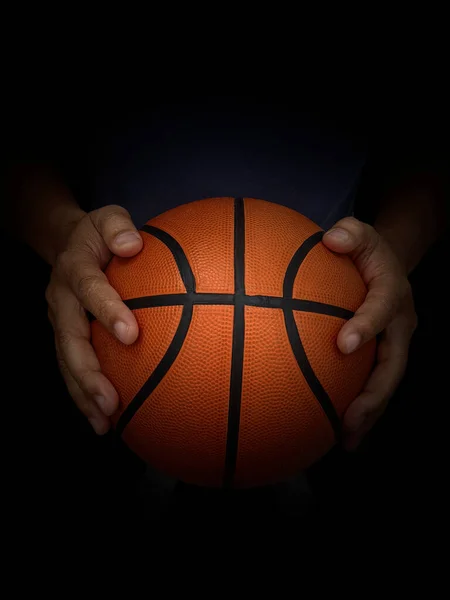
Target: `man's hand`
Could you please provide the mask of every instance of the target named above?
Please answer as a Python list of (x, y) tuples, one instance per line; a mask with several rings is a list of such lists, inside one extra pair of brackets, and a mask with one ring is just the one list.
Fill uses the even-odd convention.
[(78, 407), (84, 414), (98, 434), (106, 433), (110, 426), (109, 416), (118, 409), (118, 395), (112, 384), (101, 372), (98, 360), (90, 343), (90, 327), (85, 310), (89, 311), (114, 335), (125, 344), (132, 344), (138, 336), (138, 326), (134, 316), (121, 300), (118, 294), (109, 284), (103, 271), (113, 254), (123, 257), (135, 256), (142, 248), (143, 242), (126, 210), (118, 206), (108, 206), (82, 216), (74, 225), (64, 248), (57, 256), (46, 295), (49, 307), (48, 314), (55, 333), (55, 341), (59, 366), (70, 393)]
[(377, 353), (377, 364), (361, 393), (348, 408), (344, 418), (344, 446), (350, 450), (356, 448), (364, 436), (371, 428), (383, 412), (404, 374), (407, 362), (409, 346), (417, 321), (411, 289), (405, 269), (401, 265), (390, 245), (380, 236), (374, 228), (353, 218), (345, 218), (338, 222), (323, 236), (323, 242), (331, 251), (348, 254), (353, 260), (369, 290), (365, 301), (352, 318), (342, 328), (338, 336), (337, 343), (340, 350), (345, 353), (351, 353), (369, 340), (381, 333)]

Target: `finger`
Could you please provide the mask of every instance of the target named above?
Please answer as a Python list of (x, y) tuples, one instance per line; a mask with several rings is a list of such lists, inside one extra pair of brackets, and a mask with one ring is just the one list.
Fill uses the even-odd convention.
[(340, 220), (336, 225), (323, 236), (323, 241), (331, 250), (348, 254), (355, 263), (369, 291), (364, 302), (352, 318), (342, 327), (337, 339), (338, 346), (343, 353), (351, 353), (385, 329), (396, 313), (409, 285), (406, 276), (403, 272), (397, 258), (389, 246), (381, 237), (374, 228), (351, 217)]
[(91, 398), (89, 398), (85, 395), (72, 376), (58, 348), (58, 343), (56, 340), (57, 354), (59, 368), (69, 392), (77, 407), (87, 418), (94, 430), (99, 435), (103, 435), (110, 429), (110, 421), (101, 411)]
[(339, 221), (328, 231), (323, 236), (323, 243), (333, 251), (349, 255), (355, 263), (366, 285), (370, 285), (372, 280), (387, 272), (397, 275), (404, 275), (403, 270), (395, 254), (389, 244), (378, 233), (373, 227), (352, 217), (348, 217)]
[(411, 329), (402, 317), (394, 320), (384, 333), (378, 347), (377, 365), (368, 380), (363, 391), (355, 401), (349, 406), (344, 417), (343, 427), (348, 439), (352, 444), (356, 443), (373, 425), (379, 416), (384, 412), (389, 400), (395, 391), (403, 376), (407, 365), (409, 345), (412, 333)]
[(392, 320), (397, 312), (401, 301), (405, 294), (405, 285), (408, 285), (406, 281), (400, 280), (396, 276), (388, 272), (382, 274), (371, 282), (367, 295), (363, 303), (350, 320), (345, 323), (339, 332), (337, 339), (337, 344), (340, 350), (346, 354), (353, 352), (384, 330)]
[(88, 251), (74, 251), (62, 253), (58, 259), (58, 270), (69, 284), (71, 289), (83, 307), (93, 314), (105, 327), (123, 343), (130, 344), (134, 342), (138, 335), (138, 327), (135, 317), (122, 301), (119, 295), (109, 283), (106, 276), (99, 267), (98, 260), (94, 254)]
[(143, 243), (142, 238), (133, 223), (129, 214), (124, 208), (114, 205), (110, 205), (90, 213), (90, 217), (95, 227), (102, 237), (110, 250), (115, 254), (124, 257), (130, 257), (135, 255), (142, 249)]
[(373, 414), (365, 420), (363, 425), (361, 427), (357, 432), (350, 432), (346, 433), (343, 442), (343, 447), (348, 451), (353, 451), (357, 449), (365, 437), (374, 426), (383, 413), (383, 410), (378, 414)]
[(90, 327), (86, 316), (77, 300), (66, 286), (60, 285), (53, 315), (56, 341), (59, 353), (68, 370), (83, 393), (87, 396), (93, 398), (100, 409), (107, 417), (111, 415), (118, 409), (118, 395), (114, 387), (101, 371), (100, 365), (93, 348), (90, 343)]

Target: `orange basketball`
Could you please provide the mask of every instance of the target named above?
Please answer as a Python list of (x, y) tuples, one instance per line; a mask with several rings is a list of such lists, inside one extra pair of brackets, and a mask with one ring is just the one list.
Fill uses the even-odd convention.
[(120, 409), (112, 418), (116, 430), (139, 456), (157, 468), (184, 481), (209, 486), (249, 487), (279, 481), (295, 474), (324, 455), (339, 438), (342, 417), (349, 403), (358, 395), (374, 362), (375, 342), (367, 344), (351, 355), (343, 355), (336, 346), (336, 337), (343, 324), (363, 302), (367, 290), (350, 258), (332, 253), (321, 243), (322, 229), (299, 213), (280, 205), (249, 198), (215, 198), (184, 204), (151, 220), (142, 228), (143, 250), (133, 258), (113, 258), (106, 271), (109, 281), (136, 316), (140, 331), (137, 342), (127, 347), (119, 342), (97, 321), (92, 322), (92, 341), (103, 371), (120, 394)]

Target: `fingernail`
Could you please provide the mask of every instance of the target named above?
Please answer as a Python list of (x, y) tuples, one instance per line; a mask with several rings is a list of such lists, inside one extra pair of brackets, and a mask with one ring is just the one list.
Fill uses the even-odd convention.
[(108, 429), (105, 425), (105, 424), (102, 419), (100, 419), (97, 417), (92, 417), (88, 419), (88, 420), (94, 430), (98, 435), (102, 435), (106, 433)]
[(359, 333), (350, 333), (345, 339), (344, 343), (345, 345), (345, 349), (346, 353), (351, 353), (355, 351), (359, 346), (361, 343), (361, 337)]
[(128, 232), (124, 232), (119, 234), (115, 239), (115, 243), (120, 247), (133, 244), (137, 242), (136, 241), (140, 240), (140, 236), (137, 232), (129, 231)]
[(116, 336), (119, 340), (126, 344), (127, 341), (127, 335), (129, 327), (126, 323), (119, 321), (115, 323), (113, 328)]
[(330, 230), (325, 234), (325, 235), (339, 242), (347, 242), (350, 238), (350, 237), (347, 231), (343, 229), (339, 228), (334, 228)]

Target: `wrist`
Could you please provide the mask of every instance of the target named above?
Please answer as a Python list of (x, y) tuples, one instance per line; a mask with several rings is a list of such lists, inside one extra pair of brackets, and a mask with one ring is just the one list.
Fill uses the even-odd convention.
[(384, 201), (384, 207), (380, 212), (374, 226), (377, 231), (389, 244), (408, 275), (409, 275), (421, 260), (429, 248), (439, 236), (444, 220), (441, 215), (442, 211), (442, 191), (434, 180), (429, 178), (414, 178), (402, 187), (393, 190)]
[(59, 253), (66, 246), (68, 238), (76, 225), (86, 213), (80, 208), (66, 185), (52, 170), (44, 165), (23, 165), (14, 169), (9, 178), (8, 186), (13, 201), (11, 205), (10, 226), (17, 236), (34, 250), (48, 263), (53, 267)]
[(80, 208), (75, 203), (71, 204), (64, 203), (53, 208), (49, 215), (49, 228), (50, 234), (49, 238), (50, 244), (48, 256), (48, 262), (54, 267), (57, 257), (64, 249), (67, 245), (68, 240), (72, 232), (79, 222), (87, 213)]
[(413, 247), (409, 240), (402, 237), (396, 229), (384, 223), (380, 224), (375, 223), (374, 227), (378, 234), (386, 241), (396, 257), (407, 276), (413, 267), (410, 258), (412, 254)]

